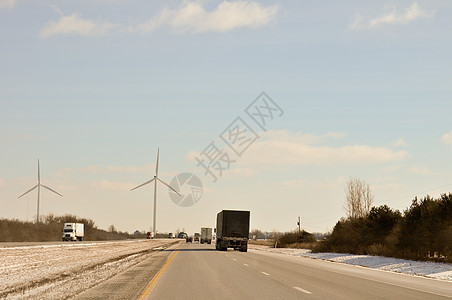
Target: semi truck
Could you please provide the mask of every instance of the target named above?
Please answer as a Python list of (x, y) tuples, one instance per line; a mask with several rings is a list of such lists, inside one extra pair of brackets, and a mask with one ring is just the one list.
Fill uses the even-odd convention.
[(84, 235), (84, 224), (82, 223), (64, 223), (63, 233), (62, 240), (65, 241), (83, 241)]
[(242, 252), (247, 252), (247, 247), (249, 235), (249, 227), (250, 213), (249, 211), (227, 210), (223, 210), (217, 214), (216, 233), (216, 249), (221, 251), (225, 251), (229, 248), (233, 248), (235, 250), (239, 250)]
[(211, 244), (212, 240), (212, 228), (203, 228), (205, 227), (201, 228), (201, 232), (200, 243), (202, 244), (204, 243)]

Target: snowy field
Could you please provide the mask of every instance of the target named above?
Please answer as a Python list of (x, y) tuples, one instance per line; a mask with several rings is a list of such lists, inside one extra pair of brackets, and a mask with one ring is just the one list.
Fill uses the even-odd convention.
[(104, 242), (94, 242), (34, 245), (17, 247), (0, 247), (0, 299), (53, 299), (70, 298), (121, 272), (144, 259), (176, 242), (172, 240), (135, 240)]
[(358, 255), (334, 253), (312, 253), (311, 250), (303, 249), (279, 248), (270, 248), (266, 246), (250, 245), (251, 249), (262, 251), (285, 254), (287, 255), (307, 257), (315, 259), (319, 259), (348, 264), (362, 266), (374, 269), (427, 277), (447, 281), (452, 281), (452, 264), (429, 262), (423, 262), (400, 259), (377, 256), (365, 255)]

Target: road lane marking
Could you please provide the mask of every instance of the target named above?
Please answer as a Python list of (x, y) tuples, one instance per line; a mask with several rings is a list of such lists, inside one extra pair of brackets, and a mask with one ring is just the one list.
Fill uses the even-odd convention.
[(250, 267), (249, 266), (249, 265), (245, 263), (244, 266)]
[(235, 261), (238, 260), (234, 258), (233, 260)]
[(293, 288), (306, 294), (313, 294), (311, 292), (306, 290), (299, 287), (293, 287)]
[(271, 275), (270, 274), (262, 271), (261, 273), (267, 276)]
[(148, 285), (143, 293), (140, 297), (139, 299), (142, 300), (146, 298), (149, 294), (152, 289), (160, 276), (164, 270), (179, 251), (181, 249), (182, 245), (177, 249), (177, 250), (170, 258), (166, 263), (159, 271), (154, 277)]

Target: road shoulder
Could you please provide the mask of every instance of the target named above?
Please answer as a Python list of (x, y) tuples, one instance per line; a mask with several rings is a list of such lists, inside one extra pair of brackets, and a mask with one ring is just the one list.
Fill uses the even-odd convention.
[(94, 287), (76, 296), (74, 299), (80, 300), (95, 299), (138, 299), (141, 295), (149, 283), (167, 261), (175, 249), (176, 251), (179, 246), (179, 243), (156, 253), (139, 263), (109, 279)]

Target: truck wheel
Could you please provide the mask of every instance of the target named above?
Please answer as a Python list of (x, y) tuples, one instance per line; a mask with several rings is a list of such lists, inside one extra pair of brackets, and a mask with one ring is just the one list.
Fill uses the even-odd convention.
[(246, 248), (242, 248), (241, 247), (240, 252), (247, 252), (247, 247)]

